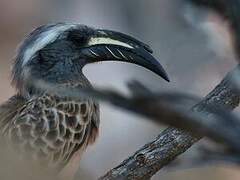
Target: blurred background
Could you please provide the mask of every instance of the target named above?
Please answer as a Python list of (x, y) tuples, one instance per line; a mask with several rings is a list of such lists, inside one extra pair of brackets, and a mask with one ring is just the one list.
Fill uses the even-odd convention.
[[(179, 0), (153, 0), (149, 1), (143, 0), (123, 0), (119, 1), (115, 0), (54, 0), (50, 1), (44, 0), (0, 0), (0, 7), (0, 93), (0, 102), (2, 103), (15, 93), (10, 83), (11, 79), (10, 75), (11, 67), (17, 46), (28, 32), (34, 28), (42, 24), (60, 21), (67, 21), (80, 23), (96, 27), (115, 30), (130, 34), (147, 43), (153, 48), (155, 57), (158, 57), (170, 76), (171, 83), (167, 83), (152, 73), (140, 67), (128, 64), (107, 62), (96, 65), (92, 64), (85, 67), (84, 73), (93, 84), (99, 87), (111, 87), (120, 91), (126, 91), (125, 84), (128, 80), (135, 79), (150, 87), (155, 91), (164, 91), (168, 90), (186, 92), (200, 96), (204, 96), (219, 83), (226, 73), (235, 66), (235, 62), (231, 55), (219, 56), (207, 46), (207, 37), (202, 33), (191, 27), (183, 18), (183, 2)], [(78, 175), (83, 179), (92, 180), (102, 175), (108, 170), (114, 167), (144, 144), (154, 139), (164, 128), (150, 122), (127, 112), (102, 104), (101, 107), (101, 124), (100, 135), (96, 144), (88, 148), (82, 160)], [(236, 180), (240, 178), (239, 168), (208, 167), (186, 170), (181, 170), (174, 172), (162, 172), (156, 175), (153, 179), (175, 180), (201, 179)]]

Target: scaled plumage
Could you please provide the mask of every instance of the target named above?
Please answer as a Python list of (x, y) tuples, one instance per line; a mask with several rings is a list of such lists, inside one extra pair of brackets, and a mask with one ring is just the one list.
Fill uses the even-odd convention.
[(158, 62), (151, 54), (152, 52), (149, 46), (131, 37), (121, 33), (107, 30), (100, 30), (77, 24), (63, 23), (42, 26), (33, 31), (25, 40), (20, 47), (13, 68), (13, 84), (16, 88), (17, 94), (0, 106), (0, 131), (4, 140), (20, 155), (29, 160), (33, 160), (43, 166), (51, 169), (60, 170), (67, 166), (72, 167), (69, 163), (73, 161), (77, 153), (85, 150), (88, 145), (93, 143), (98, 135), (99, 125), (99, 104), (92, 99), (74, 99), (62, 94), (61, 95), (47, 89), (42, 89), (38, 87), (38, 80), (47, 83), (63, 87), (79, 88), (92, 86), (82, 73), (82, 69), (86, 64), (91, 63), (110, 60), (127, 62), (137, 64), (147, 68), (168, 80), (166, 73)]

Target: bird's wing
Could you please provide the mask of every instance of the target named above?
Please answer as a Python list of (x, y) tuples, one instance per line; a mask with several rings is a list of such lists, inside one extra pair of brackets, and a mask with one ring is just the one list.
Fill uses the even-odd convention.
[(27, 155), (27, 158), (33, 159), (43, 163), (45, 165), (62, 168), (70, 160), (74, 153), (85, 148), (88, 144), (93, 142), (97, 135), (99, 118), (98, 105), (91, 101), (87, 100), (80, 102), (69, 101), (66, 97), (64, 100), (48, 95), (40, 96), (22, 104), (20, 110), (17, 112), (12, 104), (18, 104), (19, 99), (14, 99), (11, 105), (7, 106), (5, 112), (0, 114), (10, 116), (2, 120), (4, 136), (14, 144), (14, 148), (18, 150), (18, 152), (28, 152), (23, 154)]
[(26, 101), (23, 97), (19, 95), (16, 95), (12, 97), (6, 102), (4, 103), (0, 106), (0, 131), (3, 135), (9, 128), (9, 126), (13, 121), (14, 117), (18, 114), (21, 109), (24, 108), (24, 103), (25, 105)]

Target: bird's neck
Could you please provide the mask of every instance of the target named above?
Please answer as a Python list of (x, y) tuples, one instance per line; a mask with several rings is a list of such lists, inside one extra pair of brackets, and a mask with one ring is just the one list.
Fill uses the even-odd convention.
[[(55, 96), (62, 96), (65, 98), (69, 96), (71, 89), (74, 89), (86, 87), (91, 87), (91, 84), (88, 79), (84, 76), (80, 77), (82, 78), (70, 79), (62, 79), (58, 81), (52, 82), (47, 83), (49, 82), (40, 81), (27, 87), (26, 86), (22, 88), (19, 92), (19, 94), (20, 94), (27, 99), (31, 99), (35, 97), (38, 97), (44, 94), (49, 94)], [(63, 93), (66, 92), (66, 94)]]

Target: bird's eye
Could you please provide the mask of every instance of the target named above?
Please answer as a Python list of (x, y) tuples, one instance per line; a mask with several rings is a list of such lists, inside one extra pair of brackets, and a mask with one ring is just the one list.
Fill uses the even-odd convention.
[(44, 58), (42, 52), (43, 51), (39, 51), (38, 54), (38, 60), (39, 64), (44, 64)]
[(84, 35), (78, 31), (76, 31), (72, 30), (74, 31), (69, 32), (68, 37), (68, 39), (76, 45), (79, 46), (83, 46), (87, 43), (88, 39), (88, 36)]

